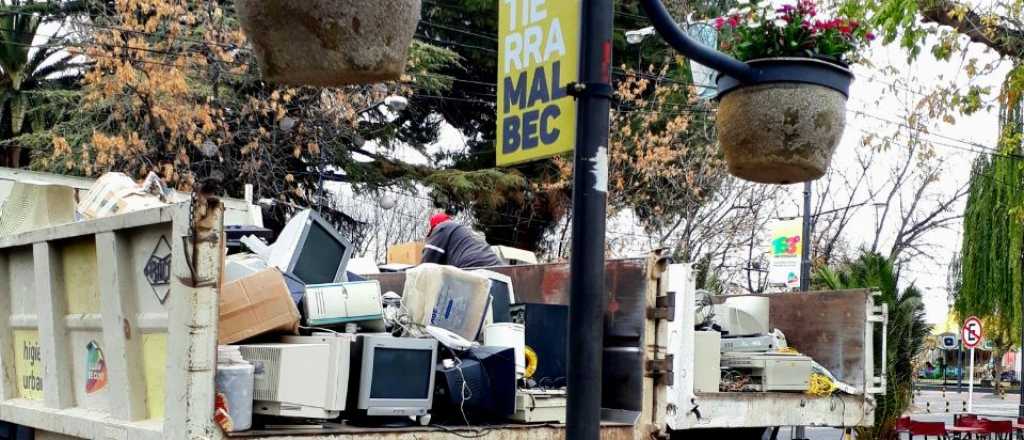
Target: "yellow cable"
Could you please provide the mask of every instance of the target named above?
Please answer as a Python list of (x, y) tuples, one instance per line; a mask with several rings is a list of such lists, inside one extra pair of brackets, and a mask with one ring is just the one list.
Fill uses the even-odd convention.
[(834, 382), (831, 379), (824, 375), (816, 373), (812, 373), (809, 379), (809, 386), (806, 394), (821, 397), (828, 397), (838, 389)]

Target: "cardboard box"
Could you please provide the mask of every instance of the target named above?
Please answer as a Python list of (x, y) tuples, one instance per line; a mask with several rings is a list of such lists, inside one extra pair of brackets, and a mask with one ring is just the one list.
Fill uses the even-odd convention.
[(270, 332), (296, 334), (300, 320), (299, 312), (291, 296), (283, 274), (274, 267), (223, 285), (220, 297), (218, 344), (230, 344)]
[(408, 243), (393, 245), (388, 248), (387, 261), (388, 264), (396, 264), (394, 263), (413, 265), (417, 265), (421, 263), (422, 254), (426, 244), (425, 242), (410, 242)]

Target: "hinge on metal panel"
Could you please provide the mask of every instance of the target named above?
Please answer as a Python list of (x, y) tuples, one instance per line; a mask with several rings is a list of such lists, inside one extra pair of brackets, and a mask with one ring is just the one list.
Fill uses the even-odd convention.
[(666, 295), (657, 297), (655, 307), (649, 307), (647, 310), (647, 319), (674, 321), (675, 313), (675, 306), (676, 292), (669, 291)]
[(671, 386), (673, 385), (674, 372), (673, 365), (674, 355), (668, 354), (662, 359), (648, 360), (646, 363), (646, 369), (645, 376), (659, 380), (666, 385)]

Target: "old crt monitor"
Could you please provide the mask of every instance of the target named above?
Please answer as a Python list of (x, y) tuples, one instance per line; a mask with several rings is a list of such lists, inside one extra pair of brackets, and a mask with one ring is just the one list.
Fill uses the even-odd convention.
[(437, 391), (435, 395), (435, 418), (439, 416), (452, 422), (463, 423), (467, 420), (471, 423), (507, 420), (515, 411), (516, 387), (515, 353), (513, 348), (484, 346), (472, 348), (460, 356), (455, 365), (442, 367), (437, 374)]
[(349, 409), (357, 416), (384, 417), (427, 416), (432, 405), (437, 353), (437, 343), (435, 339), (399, 338), (386, 334), (359, 334), (354, 352), (353, 365), (359, 365), (359, 375), (352, 375), (350, 387), (353, 391), (350, 397)]
[(340, 235), (332, 226), (311, 210), (306, 210), (297, 214), (288, 222), (271, 249), (269, 259), (270, 265), (295, 275), (307, 284), (321, 284), (347, 281), (346, 267), (353, 250), (351, 243)]
[(515, 299), (511, 277), (492, 271), (484, 269), (480, 269), (471, 271), (484, 276), (491, 280), (490, 294), (491, 300), (492, 322), (497, 323), (511, 322), (510, 306), (515, 303)]
[(351, 348), (355, 338), (353, 335), (340, 334), (318, 335), (311, 336), (290, 336), (283, 338), (283, 343), (242, 345), (238, 348), (245, 360), (254, 365), (255, 371), (253, 412), (259, 414), (286, 417), (324, 419), (336, 418), (345, 410), (350, 382), (349, 373)]

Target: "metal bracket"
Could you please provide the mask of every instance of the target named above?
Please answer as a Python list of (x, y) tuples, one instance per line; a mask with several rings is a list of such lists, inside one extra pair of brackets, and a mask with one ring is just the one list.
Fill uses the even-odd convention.
[(649, 307), (647, 310), (647, 319), (674, 321), (675, 316), (676, 292), (669, 291), (666, 295), (657, 297), (655, 307)]
[(611, 100), (614, 96), (614, 89), (610, 84), (604, 83), (588, 83), (572, 82), (566, 85), (566, 93), (578, 99), (585, 96), (590, 96), (599, 97)]
[(672, 386), (674, 379), (674, 371), (673, 367), (674, 359), (674, 355), (668, 354), (663, 359), (647, 360), (645, 367), (645, 376), (659, 380), (667, 386)]

